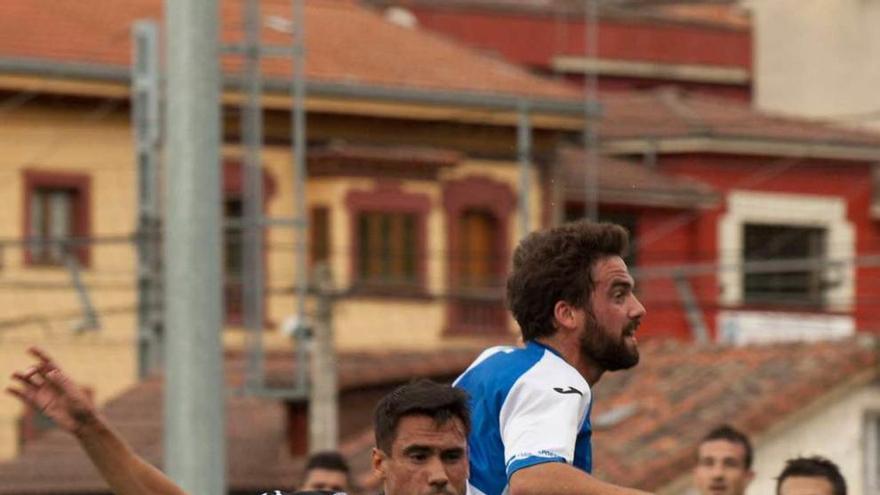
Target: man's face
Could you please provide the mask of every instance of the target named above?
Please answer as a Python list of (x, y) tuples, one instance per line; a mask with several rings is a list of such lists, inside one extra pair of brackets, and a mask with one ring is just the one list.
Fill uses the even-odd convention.
[(722, 439), (704, 441), (699, 447), (697, 465), (694, 470), (694, 478), (696, 486), (701, 495), (742, 495), (755, 474), (745, 465), (746, 449), (742, 444)]
[(623, 260), (618, 256), (609, 256), (596, 261), (592, 270), (594, 285), (589, 304), (591, 310), (585, 312), (584, 330), (581, 336), (581, 352), (603, 369), (611, 371), (630, 368), (639, 362), (639, 354), (635, 332), (646, 310), (633, 293), (634, 283)]
[(824, 477), (818, 476), (791, 476), (785, 478), (779, 488), (779, 495), (833, 495), (833, 486), (831, 482)]
[(462, 421), (457, 416), (439, 425), (431, 418), (423, 415), (410, 415), (400, 419), (390, 454), (375, 448), (373, 454), (373, 468), (384, 481), (385, 495), (465, 495), (468, 475), (467, 441)]
[(348, 475), (343, 471), (320, 468), (313, 468), (308, 471), (303, 484), (300, 490), (322, 490), (342, 492), (348, 491)]

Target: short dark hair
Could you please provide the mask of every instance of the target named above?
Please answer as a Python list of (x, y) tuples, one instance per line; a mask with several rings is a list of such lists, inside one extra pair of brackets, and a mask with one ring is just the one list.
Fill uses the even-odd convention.
[(717, 440), (725, 440), (732, 443), (738, 443), (743, 446), (745, 453), (745, 468), (750, 470), (753, 460), (753, 449), (749, 438), (742, 432), (729, 425), (725, 424), (717, 427), (704, 436), (700, 443), (701, 445), (706, 442)]
[(527, 341), (544, 336), (551, 336), (557, 331), (554, 322), (554, 307), (558, 301), (564, 301), (579, 307), (586, 307), (593, 289), (592, 268), (597, 260), (610, 256), (624, 256), (628, 248), (628, 233), (623, 227), (610, 223), (599, 223), (581, 220), (544, 231), (531, 233), (520, 242), (513, 255), (513, 268), (507, 283), (507, 305), (521, 328), (523, 340)]
[(343, 456), (338, 451), (321, 451), (313, 454), (308, 458), (305, 470), (307, 472), (313, 469), (323, 469), (333, 471), (339, 471), (349, 475), (350, 471), (349, 465)]
[(391, 455), (391, 447), (396, 437), (398, 422), (405, 416), (421, 415), (431, 417), (439, 426), (454, 418), (461, 420), (466, 437), (469, 433), (471, 424), (467, 393), (449, 385), (443, 385), (424, 378), (399, 387), (381, 399), (374, 412), (374, 425), (376, 446), (387, 454)]
[(828, 459), (820, 456), (815, 456), (811, 457), (798, 457), (787, 461), (785, 467), (777, 479), (776, 493), (779, 494), (783, 482), (786, 478), (795, 476), (806, 477), (819, 477), (827, 479), (833, 487), (832, 491), (833, 495), (846, 495), (847, 492), (846, 483), (837, 465)]

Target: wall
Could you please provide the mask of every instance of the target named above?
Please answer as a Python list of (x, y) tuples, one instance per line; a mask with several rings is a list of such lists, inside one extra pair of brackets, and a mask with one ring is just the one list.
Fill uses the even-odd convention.
[(880, 36), (880, 2), (860, 0), (780, 0), (776, 1), (748, 0), (747, 4), (753, 13), (755, 67), (753, 79), (755, 101), (759, 109), (816, 118), (840, 118), (841, 123), (855, 125), (871, 125), (880, 130), (880, 94), (877, 90), (880, 84)]
[(880, 386), (863, 386), (836, 400), (823, 400), (820, 408), (776, 431), (759, 439), (756, 446), (754, 466), (757, 476), (748, 491), (748, 495), (775, 493), (775, 478), (781, 471), (787, 459), (802, 455), (823, 455), (838, 464), (847, 483), (848, 493), (856, 495), (869, 493), (864, 486), (864, 447), (863, 440), (866, 436), (864, 419), (866, 412), (880, 412)]
[[(130, 242), (92, 245), (90, 266), (82, 268), (82, 275), (100, 319), (102, 329), (78, 334), (71, 330), (80, 319), (81, 308), (66, 269), (57, 267), (30, 268), (23, 266), (23, 251), (19, 246), (3, 249), (0, 265), (0, 355), (0, 373), (3, 386), (12, 370), (22, 368), (31, 362), (24, 352), (30, 345), (40, 345), (54, 355), (78, 381), (92, 389), (99, 404), (132, 384), (136, 378), (135, 341), (135, 250)], [(81, 107), (32, 102), (16, 108), (5, 109), (0, 122), (0, 194), (4, 201), (0, 213), (0, 239), (20, 239), (23, 235), (23, 191), (22, 170), (77, 172), (91, 176), (91, 235), (100, 237), (130, 235), (135, 227), (135, 179), (131, 138), (127, 114), (105, 103)], [(0, 394), (0, 460), (16, 454), (16, 422), (23, 408), (7, 394)], [(95, 152), (98, 143), (101, 153)]]

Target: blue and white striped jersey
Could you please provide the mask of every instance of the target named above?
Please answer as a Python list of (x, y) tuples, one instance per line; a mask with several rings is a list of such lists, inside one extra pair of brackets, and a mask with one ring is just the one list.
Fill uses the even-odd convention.
[(547, 462), (566, 462), (590, 473), (592, 467), (590, 410), (592, 401), (589, 385), (577, 370), (565, 361), (555, 350), (530, 340), (524, 348), (503, 346), (487, 349), (453, 384), (469, 393), (472, 418), (472, 429), (468, 441), (470, 465), (469, 492), (474, 495), (501, 495), (506, 493), (510, 476), (519, 469)]

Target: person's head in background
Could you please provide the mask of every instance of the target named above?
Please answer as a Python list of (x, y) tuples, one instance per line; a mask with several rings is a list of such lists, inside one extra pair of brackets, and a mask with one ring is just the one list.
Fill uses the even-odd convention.
[(785, 467), (777, 479), (776, 495), (847, 495), (847, 490), (845, 480), (836, 464), (826, 458), (816, 456), (812, 457), (800, 457), (788, 460)]
[(754, 473), (751, 469), (753, 453), (751, 444), (747, 436), (728, 425), (722, 425), (712, 430), (703, 438), (698, 447), (697, 462), (693, 473), (695, 486), (701, 495), (742, 495), (754, 477)]
[(303, 481), (300, 491), (313, 490), (320, 490), (342, 492), (346, 492), (352, 489), (350, 481), (350, 469), (344, 457), (336, 451), (316, 452), (308, 458)]
[(385, 495), (465, 495), (469, 469), (467, 451), (467, 439), (471, 425), (467, 394), (462, 390), (427, 380), (420, 380), (400, 387), (383, 398), (375, 408), (374, 425), (376, 445), (372, 454), (373, 470), (382, 481)]

